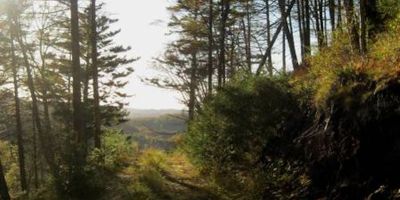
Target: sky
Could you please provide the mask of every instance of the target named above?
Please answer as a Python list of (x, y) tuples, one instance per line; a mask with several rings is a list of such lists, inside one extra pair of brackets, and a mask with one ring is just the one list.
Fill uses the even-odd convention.
[(114, 28), (121, 29), (121, 33), (116, 37), (115, 42), (124, 45), (128, 45), (132, 47), (132, 57), (140, 57), (141, 59), (133, 64), (135, 70), (134, 74), (130, 77), (130, 84), (125, 88), (128, 94), (133, 96), (127, 100), (129, 103), (129, 107), (139, 109), (183, 109), (184, 105), (179, 102), (180, 95), (174, 91), (162, 89), (152, 86), (146, 84), (141, 81), (142, 78), (153, 77), (159, 74), (152, 66), (153, 58), (161, 55), (166, 44), (170, 39), (166, 34), (168, 31), (167, 25), (170, 15), (166, 8), (169, 6), (168, 0), (102, 0), (106, 5), (106, 11), (113, 18), (119, 19)]
[[(167, 9), (173, 0), (98, 0), (106, 4), (106, 12), (113, 18), (121, 20), (115, 24), (114, 28), (123, 30), (117, 37), (115, 41), (119, 44), (132, 46), (132, 57), (140, 57), (141, 59), (133, 64), (135, 72), (130, 78), (130, 84), (125, 88), (128, 94), (133, 96), (127, 100), (130, 108), (145, 109), (185, 109), (185, 107), (180, 101), (180, 95), (175, 91), (167, 90), (148, 85), (142, 82), (141, 79), (155, 77), (160, 73), (152, 67), (153, 58), (161, 55), (167, 43), (172, 40), (171, 36), (167, 36), (168, 29), (167, 24), (170, 18), (170, 14)], [(273, 56), (274, 64), (279, 70), (282, 62), (281, 45), (275, 45)], [(291, 69), (291, 63), (288, 50), (285, 56), (287, 59), (287, 68)], [(299, 45), (296, 45), (298, 55), (300, 52)], [(279, 37), (277, 44), (281, 43), (281, 37)]]

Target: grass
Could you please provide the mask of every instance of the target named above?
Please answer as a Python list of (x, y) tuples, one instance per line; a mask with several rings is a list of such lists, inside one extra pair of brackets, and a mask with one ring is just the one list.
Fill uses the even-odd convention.
[(185, 154), (178, 152), (167, 153), (161, 150), (155, 149), (147, 149), (142, 152), (135, 163), (121, 171), (119, 177), (129, 185), (129, 189), (134, 197), (139, 200), (190, 200), (194, 199), (198, 200), (205, 199), (218, 199), (209, 187), (208, 180), (203, 177), (198, 169), (193, 165), (189, 161)]

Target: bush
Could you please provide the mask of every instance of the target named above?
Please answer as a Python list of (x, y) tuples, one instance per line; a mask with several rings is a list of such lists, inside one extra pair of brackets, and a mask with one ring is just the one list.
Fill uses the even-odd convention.
[(215, 178), (216, 184), (229, 191), (233, 199), (246, 198), (252, 198), (256, 199), (262, 195), (265, 182), (259, 177), (265, 168), (283, 158), (288, 160), (288, 165), (292, 165), (292, 160), (297, 160), (301, 158), (301, 151), (296, 151), (292, 140), (297, 137), (295, 129), (301, 129), (304, 121), (303, 114), (295, 97), (292, 93), (287, 77), (261, 78), (243, 76), (238, 77), (221, 90), (210, 101), (205, 104), (196, 119), (190, 125), (188, 134), (185, 139), (186, 149), (196, 163)]
[(18, 151), (16, 146), (9, 143), (10, 142), (0, 140), (0, 158), (2, 163), (6, 181), (8, 186), (10, 195), (14, 197), (17, 197), (21, 195), (20, 185), (19, 178), (19, 167), (18, 163), (16, 159), (16, 154)]
[[(80, 160), (77, 160), (77, 154), (72, 147), (64, 156), (67, 158), (64, 165), (61, 165), (60, 177), (56, 177), (59, 179), (52, 180), (52, 185), (56, 186), (56, 193), (60, 199), (100, 199), (109, 192), (121, 191), (118, 174), (126, 167), (133, 164), (134, 160), (134, 156), (137, 151), (137, 145), (128, 141), (127, 137), (120, 131), (110, 129), (105, 131), (102, 137), (102, 149), (93, 149), (89, 153), (86, 161), (82, 165)], [(75, 163), (81, 163), (78, 165)]]
[(138, 149), (138, 145), (129, 141), (125, 135), (121, 131), (113, 130), (107, 130), (103, 135), (102, 139), (103, 145), (101, 149), (95, 149), (90, 153), (89, 157), (89, 161), (90, 165), (98, 167), (112, 171), (117, 171), (122, 169), (130, 164), (134, 161), (134, 155), (137, 155), (139, 151)]

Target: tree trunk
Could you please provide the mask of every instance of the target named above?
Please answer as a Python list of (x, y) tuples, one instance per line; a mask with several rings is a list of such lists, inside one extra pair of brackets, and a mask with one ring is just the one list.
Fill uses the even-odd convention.
[(251, 6), (250, 4), (251, 0), (247, 0), (249, 1), (246, 1), (246, 13), (247, 29), (245, 32), (245, 33), (247, 32), (246, 38), (247, 38), (246, 44), (247, 42), (246, 49), (246, 61), (248, 68), (249, 72), (251, 72), (252, 68), (252, 64), (251, 57), (252, 59), (251, 46), (251, 30), (252, 32), (251, 25)]
[[(269, 1), (267, 0), (265, 0), (266, 10), (267, 35), (267, 46), (269, 49), (270, 45), (272, 49), (271, 34), (271, 29), (270, 12), (270, 8)], [(270, 76), (274, 75), (273, 74), (272, 56), (271, 50), (270, 52), (269, 50), (267, 57), (268, 61), (267, 66), (267, 70)]]
[(304, 20), (304, 44), (305, 56), (310, 56), (311, 54), (311, 29), (310, 22), (311, 24), (310, 7), (309, 0), (304, 0), (304, 9), (305, 13)]
[(44, 54), (41, 49), (40, 52), (40, 54), (42, 62), (41, 71), (41, 77), (43, 81), (42, 92), (43, 97), (42, 97), (44, 113), (44, 122), (45, 130), (48, 134), (51, 130), (51, 123), (49, 107), (48, 93), (49, 89), (49, 83), (47, 79), (46, 72), (46, 59)]
[(59, 174), (59, 170), (55, 160), (54, 151), (53, 141), (51, 137), (47, 132), (43, 130), (42, 124), (40, 119), (39, 108), (34, 81), (32, 69), (30, 65), (27, 53), (27, 49), (22, 39), (20, 26), (18, 18), (13, 21), (16, 25), (17, 40), (20, 46), (23, 57), (23, 61), (26, 69), (28, 89), (31, 97), (32, 105), (32, 113), (35, 119), (36, 127), (38, 132), (40, 143), (41, 150), (46, 160), (52, 174), (58, 182), (60, 177)]
[(320, 30), (321, 34), (320, 36), (322, 40), (321, 41), (322, 47), (325, 47), (326, 45), (325, 34), (326, 36), (325, 27), (326, 27), (325, 22), (324, 13), (325, 15), (324, 8), (324, 0), (318, 0), (318, 5), (320, 25)]
[[(87, 105), (89, 98), (89, 84), (90, 78), (92, 75), (91, 71), (90, 69), (92, 68), (92, 64), (90, 60), (91, 58), (91, 51), (88, 50), (85, 60), (86, 64), (86, 70), (84, 71), (84, 75), (85, 77), (83, 83), (83, 94), (82, 92), (83, 98), (83, 102), (86, 106)], [(89, 39), (87, 46), (90, 47), (91, 47), (91, 42)]]
[(302, 2), (303, 1), (299, 0), (297, 2), (297, 16), (298, 20), (299, 34), (300, 38), (301, 56), (303, 61), (301, 62), (304, 62), (305, 53), (304, 48), (304, 37), (303, 22), (304, 18), (302, 17), (304, 16), (302, 10), (303, 10), (302, 7), (303, 7)]
[(326, 7), (327, 2), (323, 0), (322, 1), (323, 8), (322, 14), (323, 12), (323, 17), (320, 19), (324, 19), (322, 20), (324, 35), (323, 33), (324, 39), (324, 47), (328, 46), (328, 41), (329, 43), (328, 36), (328, 18), (327, 13), (328, 15), (327, 9), (327, 5)]
[(220, 47), (219, 57), (218, 78), (218, 86), (220, 89), (223, 85), (225, 81), (226, 65), (226, 52), (225, 48), (226, 36), (226, 30), (227, 22), (230, 10), (230, 4), (229, 0), (222, 0), (221, 5), (221, 16), (220, 33), (219, 49)]
[(73, 127), (75, 134), (75, 138), (78, 145), (82, 145), (85, 141), (83, 126), (83, 115), (81, 104), (81, 77), (80, 54), (80, 47), (79, 40), (80, 42), (79, 25), (78, 0), (70, 0), (71, 6), (70, 4), (71, 17), (70, 21), (71, 25), (71, 47), (72, 61), (73, 93), (72, 103), (73, 105)]
[(240, 27), (242, 31), (243, 35), (244, 43), (245, 47), (244, 50), (245, 48), (245, 53), (247, 70), (250, 71), (251, 71), (251, 64), (249, 64), (250, 62), (249, 55), (250, 57), (249, 52), (249, 50), (248, 37), (246, 25), (244, 20), (242, 17), (241, 21), (241, 25)]
[(360, 16), (361, 30), (361, 53), (364, 54), (367, 52), (367, 31), (366, 6), (367, 0), (360, 0), (360, 12), (361, 18)]
[(338, 11), (336, 12), (338, 12), (337, 16), (338, 14), (337, 23), (337, 28), (338, 28), (340, 29), (342, 25), (342, 1), (340, 0), (338, 0), (338, 5), (337, 3), (338, 7)]
[(32, 158), (33, 172), (33, 176), (35, 189), (37, 189), (39, 188), (39, 184), (38, 167), (38, 158), (37, 141), (37, 134), (36, 127), (35, 118), (32, 114), (32, 123), (33, 143), (33, 154)]
[(314, 17), (316, 29), (316, 32), (318, 44), (318, 49), (319, 47), (320, 51), (323, 46), (323, 31), (321, 23), (322, 19), (321, 21), (320, 16), (321, 18), (320, 13), (319, 4), (319, 0), (314, 0)]
[(344, 5), (346, 12), (347, 23), (347, 27), (349, 32), (352, 45), (354, 51), (359, 53), (360, 52), (360, 48), (359, 35), (357, 27), (357, 21), (354, 14), (354, 7), (353, 0), (346, 0), (345, 2), (344, 0)]
[(286, 34), (284, 30), (282, 33), (282, 71), (285, 75), (286, 73)]
[(213, 29), (213, 20), (214, 16), (213, 12), (213, 0), (209, 0), (209, 10), (208, 29), (208, 72), (208, 92), (210, 96), (212, 94), (213, 86), (213, 71), (214, 73), (213, 64), (213, 46), (214, 42)]
[(196, 95), (197, 79), (196, 77), (197, 73), (197, 54), (193, 52), (192, 57), (191, 75), (190, 82), (190, 90), (189, 101), (188, 108), (189, 106), (189, 111), (188, 116), (189, 114), (189, 122), (190, 122), (194, 120), (196, 99)]
[(91, 0), (91, 45), (92, 55), (91, 53), (92, 61), (93, 90), (94, 100), (94, 133), (95, 147), (97, 148), (101, 148), (101, 126), (100, 105), (99, 85), (98, 80), (98, 68), (97, 63), (98, 65), (97, 39), (98, 35), (97, 34), (96, 10), (96, 0)]
[(286, 13), (286, 4), (285, 0), (279, 0), (279, 6), (280, 8), (283, 27), (284, 35), (286, 36), (292, 60), (292, 65), (294, 70), (298, 70), (299, 66), (294, 42), (293, 35), (290, 31), (290, 29), (287, 20), (287, 16), (290, 16), (290, 10), (289, 13)]
[[(273, 36), (270, 44), (265, 51), (264, 55), (262, 57), (258, 67), (256, 71), (256, 74), (257, 76), (261, 74), (263, 68), (268, 58), (268, 55), (271, 54), (272, 48), (274, 44), (278, 38), (283, 27), (283, 24), (281, 19), (281, 22), (277, 28)], [(287, 9), (287, 12), (285, 12), (284, 16), (287, 17), (294, 5), (296, 1), (297, 0), (292, 0)]]
[(235, 65), (236, 67), (235, 62), (235, 37), (232, 35), (230, 39), (230, 51), (229, 55), (230, 67), (229, 78), (233, 78), (232, 77), (236, 72)]
[(382, 13), (379, 12), (378, 5), (378, 0), (362, 0), (360, 1), (364, 1), (365, 7), (365, 11), (366, 21), (370, 26), (370, 27), (367, 32), (368, 32), (368, 37), (372, 39), (375, 38), (376, 34), (384, 30), (385, 26), (385, 20), (382, 14)]
[[(27, 179), (26, 178), (25, 156), (23, 140), (23, 133), (21, 117), (20, 101), (19, 96), (19, 92), (18, 87), (19, 89), (17, 70), (17, 62), (15, 53), (14, 38), (14, 30), (15, 29), (11, 28), (11, 61), (13, 77), (14, 92), (15, 114), (16, 129), (17, 137), (18, 155), (20, 178), (20, 183), (22, 191), (28, 191)], [(10, 22), (10, 27), (13, 27), (12, 22)]]
[(336, 9), (335, 0), (329, 0), (329, 9), (330, 19), (332, 32), (334, 32), (336, 27)]

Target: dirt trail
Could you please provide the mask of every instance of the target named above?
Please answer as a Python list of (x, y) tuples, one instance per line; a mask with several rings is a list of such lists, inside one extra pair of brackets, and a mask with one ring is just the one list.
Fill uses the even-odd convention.
[(161, 170), (161, 173), (164, 178), (167, 191), (163, 191), (168, 195), (168, 199), (175, 200), (209, 200), (218, 199), (216, 195), (211, 192), (207, 187), (207, 180), (201, 177), (201, 176), (195, 167), (188, 162), (185, 157), (181, 156), (173, 156), (167, 160), (168, 166), (166, 169)]
[[(190, 163), (185, 155), (179, 153), (177, 154), (168, 154), (162, 164), (156, 167), (147, 166), (138, 171), (129, 171), (118, 175), (122, 185), (132, 185), (135, 181), (139, 181), (143, 185), (150, 190), (147, 194), (151, 196), (143, 197), (143, 199), (160, 200), (216, 200), (221, 199), (211, 191), (208, 180), (202, 176), (197, 168)], [(142, 199), (135, 194), (135, 191), (131, 191), (120, 198), (115, 199), (128, 199)], [(125, 191), (121, 191), (122, 193), (126, 193)]]

